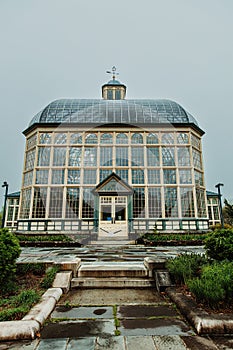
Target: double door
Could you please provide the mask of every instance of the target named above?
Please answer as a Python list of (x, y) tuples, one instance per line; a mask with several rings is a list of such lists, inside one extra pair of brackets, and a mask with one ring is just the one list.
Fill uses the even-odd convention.
[(99, 236), (127, 236), (127, 196), (103, 196), (100, 197), (99, 220)]

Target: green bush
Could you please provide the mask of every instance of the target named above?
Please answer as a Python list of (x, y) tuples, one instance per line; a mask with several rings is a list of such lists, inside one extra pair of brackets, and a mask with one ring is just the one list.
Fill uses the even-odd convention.
[(51, 287), (54, 280), (56, 274), (59, 270), (60, 269), (56, 266), (52, 267), (50, 267), (46, 272), (46, 274), (43, 280), (40, 285), (41, 285), (42, 288), (47, 289)]
[(207, 303), (210, 307), (214, 308), (218, 308), (222, 305), (229, 305), (232, 303), (233, 287), (233, 262), (224, 261), (226, 262), (216, 262), (210, 265), (203, 266), (200, 278), (196, 278), (187, 282), (188, 286), (190, 290), (195, 296), (198, 302)]
[(15, 235), (7, 230), (8, 229), (2, 228), (4, 229), (0, 229), (0, 277), (1, 293), (4, 293), (10, 289), (8, 288), (12, 288), (12, 281), (14, 280), (16, 271), (16, 260), (19, 256), (21, 251), (20, 248), (19, 242)]
[(50, 234), (36, 235), (24, 235), (20, 234), (16, 237), (20, 240), (18, 241), (35, 242), (48, 242), (46, 241), (53, 242), (71, 242), (72, 240), (71, 238), (65, 235), (59, 235), (61, 234), (54, 235)]
[(30, 273), (31, 273), (37, 276), (41, 276), (46, 273), (45, 272), (46, 268), (44, 263), (25, 263), (21, 264), (17, 264), (17, 274), (20, 275), (24, 275)]
[(205, 241), (205, 247), (207, 255), (211, 258), (219, 261), (227, 259), (230, 261), (233, 261), (233, 229), (220, 229), (209, 233), (206, 238)]
[(200, 267), (207, 263), (207, 261), (206, 257), (196, 254), (191, 253), (193, 254), (182, 254), (174, 258), (168, 260), (166, 264), (166, 266), (169, 271), (171, 275), (174, 279), (176, 283), (180, 284), (184, 284), (188, 280), (193, 277), (197, 276), (200, 272)]
[(40, 298), (40, 296), (38, 292), (32, 289), (31, 290), (27, 290), (23, 291), (18, 295), (13, 298), (12, 304), (16, 307), (22, 306), (29, 307), (34, 304), (38, 302)]

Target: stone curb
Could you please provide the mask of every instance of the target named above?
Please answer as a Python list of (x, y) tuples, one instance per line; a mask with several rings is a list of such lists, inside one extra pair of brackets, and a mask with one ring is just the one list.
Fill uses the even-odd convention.
[(177, 306), (181, 312), (196, 330), (198, 334), (233, 334), (233, 314), (226, 315), (222, 315), (210, 314), (204, 310), (198, 307), (197, 303), (191, 299), (190, 299), (181, 293), (178, 292), (174, 289), (170, 288), (166, 290), (169, 297)]
[(53, 310), (57, 302), (60, 298), (63, 293), (61, 288), (50, 288), (41, 296), (41, 301), (32, 308), (29, 312), (22, 320), (16, 321), (8, 321), (0, 322), (0, 341), (4, 341), (24, 339), (34, 339), (39, 331), (42, 325)]

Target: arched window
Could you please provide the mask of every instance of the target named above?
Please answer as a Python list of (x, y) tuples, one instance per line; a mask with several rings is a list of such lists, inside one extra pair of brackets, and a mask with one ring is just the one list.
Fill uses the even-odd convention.
[(111, 144), (113, 142), (112, 135), (108, 133), (103, 134), (101, 136), (100, 143), (103, 144)]
[(89, 134), (87, 134), (85, 140), (86, 143), (89, 144), (97, 144), (97, 135), (93, 133)]
[(158, 136), (156, 134), (152, 133), (151, 133), (147, 135), (147, 144), (156, 144), (160, 143), (158, 141)]
[(164, 133), (162, 136), (162, 144), (174, 144), (174, 134), (170, 133)]
[(116, 139), (116, 143), (119, 144), (128, 144), (128, 138), (126, 134), (122, 133), (118, 134), (117, 133)]
[(179, 133), (177, 136), (177, 143), (180, 144), (188, 144), (189, 142), (188, 134), (186, 133)]
[(65, 144), (67, 139), (67, 137), (65, 133), (57, 133), (55, 134), (54, 143), (57, 144)]
[(72, 135), (71, 133), (70, 139), (70, 143), (73, 144), (82, 144), (82, 136), (78, 133), (73, 133)]
[(137, 133), (135, 133), (134, 135), (133, 133), (131, 140), (133, 144), (142, 144), (143, 142), (143, 138), (141, 134)]

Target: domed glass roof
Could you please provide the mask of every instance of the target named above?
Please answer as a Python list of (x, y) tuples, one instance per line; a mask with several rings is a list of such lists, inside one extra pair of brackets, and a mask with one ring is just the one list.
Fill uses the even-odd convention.
[(31, 126), (36, 123), (57, 123), (106, 124), (145, 124), (170, 123), (180, 124), (181, 123), (194, 123), (197, 127), (198, 125), (197, 121), (182, 107), (174, 101), (162, 99), (156, 100), (146, 100), (142, 99), (138, 100), (123, 100), (77, 99), (61, 99), (52, 102), (47, 106), (32, 119), (29, 126)]

